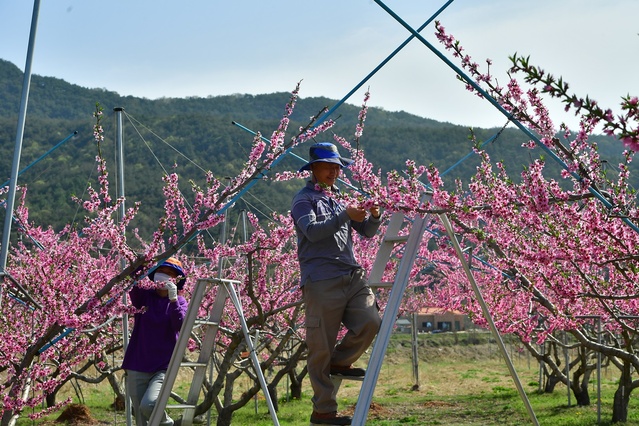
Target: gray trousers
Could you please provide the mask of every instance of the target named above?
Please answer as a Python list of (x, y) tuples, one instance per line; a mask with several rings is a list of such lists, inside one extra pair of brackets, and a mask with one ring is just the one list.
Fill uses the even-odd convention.
[[(370, 345), (379, 329), (381, 322), (375, 298), (365, 278), (363, 269), (357, 269), (351, 274), (327, 280), (313, 281), (307, 280), (302, 288), (306, 312), (306, 341), (308, 348), (307, 364), (309, 377), (314, 393), (312, 400), (314, 411), (322, 413), (337, 411), (337, 403), (333, 395), (334, 385), (330, 378), (330, 366), (348, 366), (357, 361)], [(348, 329), (347, 333), (336, 347), (337, 336), (342, 324)]]
[[(135, 416), (137, 426), (147, 426), (147, 424), (159, 395), (165, 375), (164, 370), (153, 373), (147, 373), (131, 370), (126, 370), (126, 385), (128, 393), (131, 398), (133, 412)], [(165, 426), (171, 426), (175, 422), (164, 412), (160, 425)]]

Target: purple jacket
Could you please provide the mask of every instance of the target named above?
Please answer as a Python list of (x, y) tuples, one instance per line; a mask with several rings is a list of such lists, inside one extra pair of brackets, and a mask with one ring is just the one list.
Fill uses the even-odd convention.
[(147, 307), (144, 312), (135, 314), (134, 319), (134, 326), (122, 366), (123, 369), (149, 373), (167, 369), (173, 350), (178, 338), (180, 329), (188, 308), (188, 302), (182, 296), (178, 296), (177, 302), (171, 304), (168, 298), (159, 296), (155, 290), (149, 289), (142, 289), (136, 286), (130, 291), (131, 303), (137, 308)]

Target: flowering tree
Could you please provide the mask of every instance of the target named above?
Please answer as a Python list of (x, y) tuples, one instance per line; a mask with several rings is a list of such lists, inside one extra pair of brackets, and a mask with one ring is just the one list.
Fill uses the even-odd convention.
[[(130, 307), (122, 304), (122, 296), (137, 279), (142, 286), (152, 285), (144, 277), (147, 271), (161, 260), (173, 255), (180, 256), (189, 275), (189, 286), (200, 277), (217, 276), (217, 259), (233, 254), (227, 246), (205, 248), (198, 233), (221, 223), (226, 204), (245, 187), (261, 177), (291, 147), (306, 140), (331, 127), (333, 123), (328, 121), (311, 128), (312, 122), (295, 137), (285, 141), (289, 118), (297, 99), (299, 87), (294, 90), (279, 127), (273, 134), (267, 145), (258, 134), (242, 171), (228, 185), (223, 185), (209, 173), (206, 188), (193, 187), (194, 201), (190, 210), (178, 189), (178, 175), (174, 173), (165, 177), (165, 212), (151, 241), (143, 241), (134, 234), (142, 250), (132, 250), (124, 231), (139, 209), (138, 205), (128, 209), (124, 217), (117, 219), (117, 212), (124, 200), (110, 198), (108, 172), (104, 159), (98, 154), (99, 188), (89, 188), (88, 200), (78, 200), (87, 213), (82, 229), (65, 228), (59, 233), (30, 224), (24, 203), (14, 212), (21, 225), (21, 232), (28, 237), (13, 248), (6, 270), (11, 281), (4, 280), (8, 290), (1, 306), (3, 338), (0, 344), (2, 381), (2, 425), (10, 424), (28, 407), (35, 407), (49, 394), (74, 375), (74, 369), (88, 359), (94, 359), (98, 368), (105, 368), (104, 350), (119, 348), (120, 327), (117, 318), (124, 313), (133, 313)], [(268, 316), (284, 315), (287, 310), (295, 311), (295, 306), (286, 307), (285, 297), (293, 297), (282, 291), (260, 293), (262, 305), (268, 304)], [(195, 238), (210, 262), (198, 266), (178, 254), (179, 249)], [(96, 121), (94, 133), (99, 152), (103, 139), (101, 124), (102, 110), (98, 106), (95, 113)], [(253, 250), (267, 252), (264, 241), (256, 236), (252, 242), (258, 246)], [(251, 284), (255, 290), (263, 292), (266, 283), (259, 277)], [(231, 271), (228, 277), (243, 277), (240, 273)], [(245, 288), (242, 295), (250, 299), (252, 294)], [(31, 415), (37, 417), (58, 407)], [(271, 294), (277, 295), (270, 299), (262, 296)], [(266, 315), (261, 311), (262, 321)]]
[[(569, 94), (567, 83), (531, 65), (529, 59), (513, 55), (508, 84), (503, 88), (489, 72), (483, 73), (453, 37), (438, 23), (436, 36), (459, 59), (470, 75), (462, 77), (470, 90), (483, 96), (482, 89), (524, 126), (535, 131), (538, 139), (528, 145), (532, 148), (539, 141), (564, 167), (561, 182), (544, 177), (544, 159), (532, 162), (521, 174), (518, 184), (501, 163), (492, 164), (486, 152), (476, 151), (484, 160), (466, 189), (459, 183), (456, 192), (444, 192), (437, 169), (428, 170), (427, 175), (433, 191), (431, 211), (446, 211), (454, 222), (456, 231), (467, 247), (473, 247), (474, 273), (501, 333), (515, 333), (526, 343), (553, 339), (554, 331), (563, 330), (573, 335), (585, 349), (601, 353), (620, 368), (622, 374), (614, 405), (613, 421), (625, 421), (630, 391), (636, 387), (630, 372), (639, 365), (634, 349), (636, 326), (638, 265), (636, 254), (639, 239), (635, 193), (628, 185), (629, 165), (638, 146), (638, 97), (622, 97), (621, 116), (600, 108), (594, 100)], [(437, 283), (427, 279), (433, 301), (444, 307), (462, 309), (481, 322), (481, 310), (469, 292), (458, 265), (445, 244), (447, 237), (440, 237), (440, 251), (429, 259), (436, 262), (443, 273)], [(627, 148), (617, 176), (605, 175), (596, 145), (588, 137), (601, 125), (605, 133), (616, 136)], [(574, 136), (564, 124), (560, 126), (562, 137), (558, 136), (543, 99), (544, 95), (559, 98), (580, 117), (580, 127)], [(600, 318), (609, 338), (600, 339), (592, 330), (592, 317)], [(514, 77), (517, 73), (523, 74), (523, 84)]]
[[(503, 88), (464, 53), (460, 44), (437, 24), (437, 36), (471, 74), (463, 78), (471, 91), (490, 95), (521, 124), (534, 131), (538, 141), (566, 166), (560, 182), (544, 176), (545, 160), (533, 161), (518, 179), (477, 147), (482, 163), (468, 185), (458, 182), (455, 191), (445, 191), (438, 168), (418, 165), (409, 159), (403, 172), (391, 171), (385, 177), (369, 163), (359, 145), (366, 115), (365, 103), (355, 133), (355, 143), (336, 137), (353, 159), (351, 180), (344, 179), (354, 190), (344, 192), (344, 201), (368, 208), (376, 203), (389, 212), (403, 212), (409, 221), (418, 215), (433, 214), (431, 244), (422, 243), (411, 273), (411, 285), (423, 287), (431, 304), (466, 311), (480, 324), (484, 319), (437, 214), (447, 214), (453, 222), (457, 238), (469, 249), (472, 270), (500, 332), (517, 334), (528, 347), (554, 337), (556, 330), (572, 334), (586, 350), (601, 353), (622, 372), (614, 407), (613, 421), (625, 420), (630, 392), (636, 385), (630, 373), (639, 366), (632, 343), (637, 330), (631, 318), (637, 314), (637, 209), (633, 192), (628, 186), (628, 167), (638, 146), (636, 96), (623, 98), (621, 116), (600, 108), (594, 101), (569, 94), (566, 83), (530, 65), (529, 59), (513, 56), (510, 80)], [(269, 229), (264, 229), (252, 218), (255, 231), (249, 240), (239, 245), (216, 243), (207, 247), (199, 233), (220, 223), (226, 206), (241, 190), (266, 173), (288, 149), (332, 127), (330, 121), (315, 126), (315, 119), (288, 141), (285, 136), (297, 96), (296, 87), (279, 127), (267, 142), (258, 134), (243, 170), (225, 186), (208, 173), (206, 188), (193, 187), (192, 208), (187, 208), (175, 173), (165, 177), (165, 212), (151, 241), (136, 240), (142, 249), (133, 251), (124, 232), (140, 206), (135, 205), (116, 222), (122, 200), (110, 198), (106, 163), (98, 155), (99, 185), (82, 204), (88, 215), (82, 230), (67, 228), (59, 233), (29, 225), (27, 209), (20, 207), (15, 213), (29, 239), (13, 248), (7, 269), (13, 281), (13, 295), (2, 302), (2, 328), (7, 334), (0, 344), (2, 380), (2, 425), (9, 424), (28, 407), (33, 407), (72, 376), (86, 359), (94, 359), (99, 370), (109, 372), (105, 354), (118, 348), (119, 324), (112, 319), (132, 309), (122, 303), (122, 296), (131, 285), (152, 286), (144, 277), (149, 268), (168, 256), (179, 255), (188, 273), (187, 292), (199, 277), (221, 276), (242, 281), (241, 294), (248, 323), (269, 338), (262, 341), (263, 369), (276, 365), (287, 347), (289, 359), (270, 381), (272, 388), (303, 359), (301, 316), (296, 285), (295, 241), (289, 216), (280, 214)], [(242, 337), (231, 309), (221, 329), (217, 378), (206, 385), (206, 394), (196, 413), (215, 405), (219, 424), (229, 424), (233, 412), (259, 390), (257, 382), (236, 402), (232, 400), (233, 383), (241, 373), (252, 374), (241, 363)], [(628, 147), (618, 175), (613, 179), (603, 173), (596, 145), (588, 139), (599, 124)], [(544, 94), (558, 97), (582, 118), (575, 137), (564, 125), (559, 139), (542, 98)], [(357, 253), (362, 266), (370, 267), (380, 239), (357, 241)], [(199, 265), (179, 254), (180, 249), (195, 238), (199, 255), (207, 260)], [(587, 318), (599, 317), (609, 338), (599, 339)], [(102, 137), (99, 108), (95, 133), (98, 147)], [(205, 311), (216, 295), (213, 291), (201, 307)], [(223, 259), (234, 259), (220, 271), (216, 268)], [(513, 75), (523, 73), (527, 91)], [(277, 177), (286, 180), (300, 175), (287, 173)], [(394, 259), (389, 263), (386, 274), (390, 281)]]
[[(199, 233), (224, 221), (222, 213), (241, 190), (263, 176), (290, 148), (332, 127), (332, 121), (316, 124), (314, 119), (287, 142), (285, 136), (297, 97), (296, 87), (279, 127), (267, 141), (258, 133), (244, 168), (229, 184), (223, 185), (208, 172), (206, 188), (193, 186), (193, 200), (189, 209), (178, 188), (179, 178), (177, 172), (164, 177), (165, 210), (151, 241), (145, 241), (133, 231), (134, 244), (142, 248), (134, 251), (125, 231), (141, 206), (134, 204), (121, 219), (117, 217), (124, 200), (110, 197), (108, 169), (100, 150), (103, 139), (101, 124), (102, 110), (97, 106), (94, 134), (97, 147), (98, 189), (90, 187), (88, 200), (76, 200), (86, 211), (85, 223), (79, 230), (68, 226), (59, 233), (30, 224), (24, 198), (15, 214), (25, 238), (12, 249), (7, 269), (13, 284), (1, 307), (4, 334), (0, 348), (4, 356), (0, 362), (3, 380), (0, 386), (3, 396), (1, 425), (10, 424), (29, 407), (33, 410), (47, 397), (50, 406), (29, 416), (37, 418), (69, 402), (53, 403), (55, 392), (71, 378), (98, 381), (113, 374), (120, 367), (109, 360), (109, 355), (122, 349), (120, 315), (134, 313), (134, 309), (123, 303), (123, 296), (134, 284), (150, 289), (154, 284), (144, 277), (157, 262), (170, 256), (179, 256), (187, 273), (186, 292), (191, 292), (197, 279), (218, 276), (242, 282), (240, 293), (248, 326), (261, 332), (262, 369), (278, 367), (269, 384), (271, 390), (288, 374), (298, 386), (305, 369), (298, 375), (294, 369), (305, 354), (301, 307), (298, 286), (295, 234), (290, 215), (277, 215), (267, 230), (253, 217), (249, 217), (253, 230), (249, 239), (241, 244), (206, 243)], [(214, 381), (204, 383), (205, 395), (195, 414), (202, 413), (214, 406), (218, 413), (218, 425), (230, 424), (232, 413), (245, 404), (259, 391), (259, 382), (242, 359), (244, 340), (236, 312), (228, 308), (220, 328), (215, 364), (218, 373)], [(232, 399), (235, 381), (243, 374), (252, 375), (254, 384), (237, 402)], [(207, 261), (196, 263), (179, 252), (181, 248), (195, 239), (196, 257)], [(205, 317), (216, 296), (215, 290), (208, 293), (200, 308)], [(372, 245), (360, 253), (363, 264), (368, 265), (375, 253)], [(97, 367), (98, 376), (89, 378), (83, 374), (90, 365)], [(197, 346), (200, 336), (194, 334), (191, 349)], [(361, 194), (350, 196), (354, 202), (362, 202)], [(359, 134), (363, 126), (365, 112), (360, 117)], [(286, 173), (282, 179), (300, 176)], [(362, 157), (361, 166), (370, 167)]]

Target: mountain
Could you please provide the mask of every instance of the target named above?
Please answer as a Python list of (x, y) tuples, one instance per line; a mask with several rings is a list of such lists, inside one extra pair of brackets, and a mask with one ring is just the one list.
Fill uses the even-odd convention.
[[(154, 227), (162, 207), (161, 176), (176, 164), (184, 193), (190, 194), (189, 180), (204, 186), (204, 170), (210, 170), (218, 177), (234, 176), (244, 161), (251, 146), (252, 135), (232, 122), (238, 123), (267, 137), (276, 129), (290, 96), (287, 92), (258, 95), (242, 94), (202, 98), (163, 98), (154, 100), (121, 95), (105, 89), (85, 88), (56, 78), (32, 75), (20, 169), (25, 169), (18, 183), (27, 186), (27, 204), (30, 210), (30, 219), (39, 224), (60, 229), (65, 223), (76, 222), (82, 215), (71, 196), (84, 197), (87, 183), (96, 181), (95, 160), (98, 150), (91, 131), (95, 121), (92, 115), (98, 102), (104, 109), (105, 140), (100, 148), (109, 165), (112, 186), (116, 184), (114, 107), (124, 108), (123, 133), (125, 159), (124, 182), (127, 206), (139, 201), (142, 207), (134, 225), (146, 236)], [(392, 112), (370, 107), (360, 145), (370, 160), (384, 171), (392, 169), (403, 170), (406, 159), (413, 159), (419, 164), (434, 164), (442, 170), (455, 166), (446, 177), (451, 186), (457, 178), (467, 182), (479, 162), (475, 155), (465, 158), (472, 149), (468, 128), (420, 117), (404, 112)], [(3, 153), (0, 157), (0, 181), (9, 181), (23, 78), (21, 70), (9, 61), (0, 60), (0, 145)], [(265, 218), (273, 211), (288, 211), (291, 198), (303, 182), (269, 182), (254, 185), (233, 210), (248, 209)], [(485, 148), (494, 160), (504, 160), (508, 169), (516, 175), (530, 160), (541, 155), (539, 151), (520, 148), (526, 138), (521, 131), (509, 128)], [(335, 105), (337, 101), (319, 96), (299, 99), (291, 120), (289, 136), (323, 108)], [(334, 115), (338, 122), (333, 132), (352, 139), (360, 107), (343, 104)], [(601, 136), (599, 143), (602, 154), (612, 164), (619, 163), (622, 146), (616, 141)], [(304, 162), (292, 157), (281, 162), (275, 171), (298, 169)], [(479, 141), (487, 140), (497, 134), (499, 129), (472, 129)], [(78, 133), (35, 165), (29, 165), (74, 131)], [(559, 166), (549, 161), (549, 173), (558, 176)], [(307, 158), (306, 145), (293, 152), (303, 158)]]

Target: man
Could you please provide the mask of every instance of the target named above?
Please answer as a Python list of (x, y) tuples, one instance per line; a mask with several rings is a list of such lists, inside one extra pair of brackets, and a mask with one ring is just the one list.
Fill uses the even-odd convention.
[[(324, 142), (312, 145), (309, 150), (310, 160), (300, 171), (311, 170), (311, 180), (293, 199), (291, 213), (295, 224), (298, 240), (298, 257), (301, 273), (300, 284), (302, 288), (306, 312), (306, 341), (308, 348), (308, 373), (314, 391), (311, 424), (351, 425), (350, 416), (338, 416), (333, 383), (329, 375), (364, 376), (365, 370), (351, 366), (368, 348), (379, 329), (381, 322), (375, 298), (367, 282), (364, 271), (355, 259), (352, 246), (352, 228), (365, 237), (373, 237), (380, 226), (380, 209), (376, 206), (367, 211), (356, 206), (345, 206), (333, 197), (340, 193), (335, 184), (342, 168), (350, 165), (353, 161), (340, 156), (336, 146), (332, 143)], [(337, 336), (342, 324), (349, 330), (336, 347)]]
[[(134, 317), (134, 327), (122, 366), (126, 373), (126, 386), (131, 399), (137, 426), (146, 426), (158, 398), (180, 329), (188, 308), (188, 302), (178, 293), (185, 284), (185, 274), (181, 263), (178, 259), (171, 257), (150, 273), (149, 278), (159, 285), (153, 289), (143, 289), (136, 285), (130, 292), (132, 305), (141, 310)], [(160, 426), (169, 426), (175, 424), (165, 411)]]

